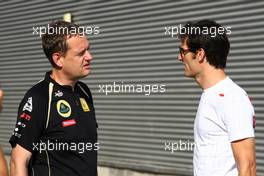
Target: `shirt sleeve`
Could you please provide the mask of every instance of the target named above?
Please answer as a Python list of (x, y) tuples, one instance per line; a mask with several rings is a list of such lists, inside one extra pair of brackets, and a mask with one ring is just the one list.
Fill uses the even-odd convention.
[(227, 131), (229, 136), (229, 140), (230, 142), (243, 139), (250, 137), (254, 137), (254, 129), (253, 125), (254, 117), (254, 109), (248, 97), (248, 96), (245, 94), (237, 96), (233, 95), (227, 99), (226, 103), (225, 104), (223, 118), (226, 128), (227, 126)]
[(45, 121), (47, 112), (46, 111), (46, 107), (44, 99), (38, 94), (36, 93), (30, 93), (30, 90), (25, 96), (21, 102), (19, 106), (16, 124), (15, 128), (9, 141), (12, 147), (15, 147), (17, 143), (18, 144), (24, 148), (32, 153), (35, 148), (35, 146), (38, 146), (37, 142), (38, 143), (45, 126)]

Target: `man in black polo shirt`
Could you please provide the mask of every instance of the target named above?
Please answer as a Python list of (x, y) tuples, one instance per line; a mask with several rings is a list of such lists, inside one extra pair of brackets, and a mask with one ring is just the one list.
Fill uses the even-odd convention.
[(46, 34), (42, 35), (42, 40), (43, 50), (53, 67), (52, 71), (48, 72), (43, 80), (28, 90), (20, 104), (18, 111), (16, 126), (10, 140), (12, 146), (11, 161), (11, 176), (97, 176), (97, 151), (99, 148), (99, 143), (97, 143), (97, 128), (92, 97), (89, 88), (83, 83), (77, 80), (86, 76), (90, 73), (90, 64), (92, 57), (89, 51), (89, 43), (84, 34), (79, 31), (79, 27), (75, 24), (62, 21), (58, 21), (50, 24)]

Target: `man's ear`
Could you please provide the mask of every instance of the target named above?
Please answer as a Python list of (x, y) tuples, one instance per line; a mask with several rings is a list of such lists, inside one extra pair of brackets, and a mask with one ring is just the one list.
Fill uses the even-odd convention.
[(57, 67), (58, 66), (60, 69), (62, 66), (62, 55), (59, 53), (53, 53), (52, 56), (53, 61)]
[(206, 55), (205, 52), (203, 48), (200, 48), (197, 52), (198, 59), (199, 63), (201, 63), (206, 59)]

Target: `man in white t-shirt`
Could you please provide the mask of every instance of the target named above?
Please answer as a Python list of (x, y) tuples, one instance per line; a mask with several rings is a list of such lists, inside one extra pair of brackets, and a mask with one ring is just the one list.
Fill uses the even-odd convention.
[(187, 23), (184, 29), (179, 36), (181, 43), (179, 56), (179, 60), (183, 62), (185, 76), (194, 78), (197, 83), (203, 90), (195, 120), (194, 127), (194, 135), (195, 145), (193, 161), (194, 172), (194, 176), (256, 176), (255, 140), (254, 135), (255, 122), (254, 109), (246, 92), (229, 78), (225, 73), (224, 69), (226, 65), (227, 56), (229, 52), (230, 46), (227, 36), (231, 32), (228, 28), (224, 29), (222, 26), (211, 20), (204, 20), (193, 23)]

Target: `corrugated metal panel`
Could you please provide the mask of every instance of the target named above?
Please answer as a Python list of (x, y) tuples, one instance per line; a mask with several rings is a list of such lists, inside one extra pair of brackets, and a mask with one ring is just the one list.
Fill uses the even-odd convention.
[[(194, 81), (183, 76), (183, 67), (177, 60), (177, 48), (180, 41), (165, 34), (165, 27), (178, 25), (187, 21), (207, 18), (214, 19), (226, 26), (230, 26), (232, 32), (230, 36), (231, 50), (228, 60), (227, 73), (247, 91), (254, 101), (257, 118), (257, 126), (256, 130), (257, 142), (257, 165), (258, 175), (264, 175), (264, 160), (263, 149), (264, 137), (263, 133), (264, 119), (264, 92), (263, 88), (264, 84), (264, 63), (262, 54), (264, 41), (263, 27), (264, 23), (264, 1), (248, 2), (235, 0), (225, 1), (205, 2), (194, 0), (176, 2), (152, 0), (154, 1), (52, 1), (8, 1), (0, 3), (0, 62), (0, 81), (6, 93), (4, 104), (5, 109), (1, 115), (0, 134), (0, 142), (5, 148), (6, 152), (11, 151), (7, 142), (15, 122), (17, 106), (25, 91), (43, 77), (43, 73), (49, 69), (49, 65), (41, 49), (40, 37), (32, 34), (32, 27), (41, 26), (55, 19), (61, 18), (64, 13), (71, 12), (74, 16), (74, 20), (82, 26), (100, 26), (100, 34), (89, 36), (94, 57), (92, 74), (84, 80), (92, 90), (94, 98), (99, 126), (99, 136), (101, 147), (99, 154), (99, 163), (103, 165), (127, 168), (160, 173), (192, 175), (192, 151), (165, 151), (165, 142), (189, 141), (193, 141), (193, 123), (201, 91)], [(122, 84), (166, 84), (166, 93), (153, 93), (147, 97), (142, 93), (114, 93), (106, 95), (99, 91), (99, 85), (115, 83)]]

